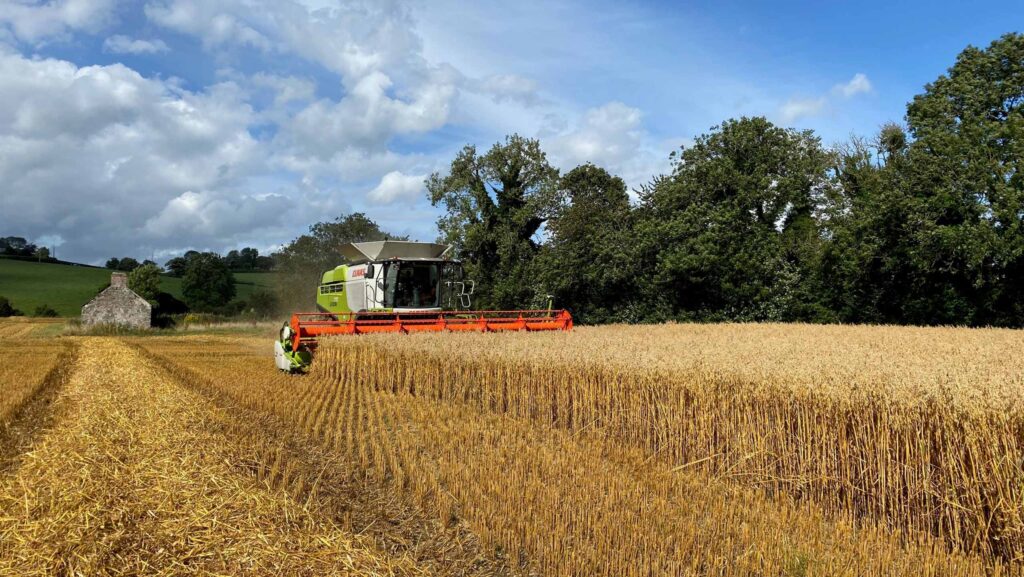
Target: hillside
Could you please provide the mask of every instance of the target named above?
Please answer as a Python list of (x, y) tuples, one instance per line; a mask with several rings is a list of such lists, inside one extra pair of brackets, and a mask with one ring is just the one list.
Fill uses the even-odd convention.
[[(46, 304), (55, 309), (61, 316), (70, 317), (78, 316), (82, 305), (89, 301), (103, 285), (109, 282), (111, 271), (107, 269), (84, 266), (30, 262), (0, 258), (0, 295), (8, 298), (17, 309), (29, 315), (39, 305)], [(270, 288), (272, 273), (236, 273), (237, 299), (244, 300), (258, 288)], [(161, 280), (161, 289), (177, 298), (182, 299), (181, 279), (164, 275)]]

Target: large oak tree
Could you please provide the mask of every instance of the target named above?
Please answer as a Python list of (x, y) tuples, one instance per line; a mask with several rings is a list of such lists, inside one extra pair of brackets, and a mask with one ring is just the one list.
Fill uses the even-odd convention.
[(463, 260), (468, 276), (477, 282), (476, 306), (508, 309), (528, 306), (538, 296), (537, 281), (530, 273), (531, 264), (539, 248), (538, 233), (554, 206), (558, 171), (550, 165), (538, 141), (513, 135), (506, 138), (504, 143), (496, 143), (486, 154), (479, 154), (475, 146), (466, 146), (454, 159), (446, 176), (435, 172), (426, 182), (432, 205), (444, 207), (445, 212), (438, 222), (442, 240), (455, 246), (457, 255)]

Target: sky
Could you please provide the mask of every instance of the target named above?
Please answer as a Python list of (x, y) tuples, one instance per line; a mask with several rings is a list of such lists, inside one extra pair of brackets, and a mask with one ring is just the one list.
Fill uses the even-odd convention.
[(814, 130), (828, 146), (857, 135), (871, 137), (883, 123), (903, 120), (906, 103), (951, 65), (966, 45), (985, 46), (1003, 34), (1021, 30), (1024, 2), (712, 2), (417, 0), (0, 0), (0, 236), (20, 236), (55, 249), (58, 259), (98, 264), (115, 255), (162, 261), (188, 250), (226, 251), (251, 245), (266, 254), (306, 231), (311, 224), (360, 210), (393, 233), (433, 241), (439, 212), (426, 197), (424, 178), (444, 170), (467, 143), (485, 150), (511, 133), (539, 139), (551, 162), (564, 172), (587, 161), (603, 166), (636, 188), (669, 171), (669, 154), (730, 117), (763, 116), (782, 126)]

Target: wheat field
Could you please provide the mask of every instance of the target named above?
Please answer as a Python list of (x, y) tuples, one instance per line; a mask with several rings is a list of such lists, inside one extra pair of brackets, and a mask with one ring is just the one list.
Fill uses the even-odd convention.
[(977, 575), (1019, 573), (1021, 492), (1019, 406), (1013, 393), (1021, 384), (1020, 334), (1013, 331), (764, 325), (670, 326), (581, 328), (571, 334), (387, 335), (334, 339), (321, 344), (311, 375), (296, 378), (256, 369), (268, 363), (259, 340), (205, 340), (198, 355), (189, 339), (143, 344), (151, 353), (170, 359), (182, 377), (250, 408), (273, 413), (363, 470), (368, 479), (409, 497), (444, 523), (463, 523), (490, 550), (528, 572), (587, 575), (678, 574)]
[(53, 338), (46, 328), (0, 323), (0, 345), (24, 363), (0, 368), (0, 414), (9, 425), (0, 447), (0, 574), (493, 575), (951, 576), (1023, 575), (1021, 409), (1024, 334), (1018, 331), (782, 325), (687, 325), (582, 327), (570, 333), (387, 335), (334, 338), (323, 341), (308, 375), (285, 375), (273, 369), (270, 335), (225, 331), (169, 335)]
[(827, 511), (875, 519), (901, 529), (934, 534), (956, 549), (1016, 560), (1024, 554), (1024, 420), (1022, 416), (1024, 385), (1024, 335), (1021, 331), (776, 325), (665, 325), (661, 326), (582, 328), (571, 334), (377, 336), (354, 340), (337, 339), (320, 349), (321, 370), (359, 366), (357, 380), (373, 382), (380, 390), (408, 392), (420, 397), (461, 403), (574, 431), (584, 430), (641, 450), (669, 466), (703, 471), (712, 476), (817, 503)]

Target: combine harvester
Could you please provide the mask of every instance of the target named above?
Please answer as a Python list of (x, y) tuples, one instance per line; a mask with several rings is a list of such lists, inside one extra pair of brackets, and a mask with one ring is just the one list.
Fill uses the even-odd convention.
[(348, 263), (323, 273), (316, 298), (318, 312), (293, 314), (289, 322), (282, 327), (279, 340), (275, 344), (275, 361), (279, 369), (290, 372), (304, 372), (310, 364), (319, 338), (325, 336), (393, 332), (401, 333), (457, 331), (473, 332), (571, 330), (573, 325), (570, 312), (560, 310), (471, 311), (471, 298), (475, 285), (472, 280), (464, 280), (461, 262), (445, 258), (451, 247), (441, 244), (399, 241), (378, 241), (344, 245), (342, 255)]

